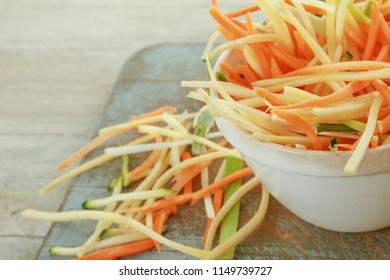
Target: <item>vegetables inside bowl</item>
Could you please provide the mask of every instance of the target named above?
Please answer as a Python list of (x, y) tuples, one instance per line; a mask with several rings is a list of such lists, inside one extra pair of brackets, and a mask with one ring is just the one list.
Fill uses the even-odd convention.
[[(209, 110), (216, 116), (222, 116), (232, 121), (255, 140), (278, 144), (299, 149), (337, 152), (350, 151), (350, 156), (343, 169), (346, 174), (355, 174), (368, 149), (384, 145), (390, 142), (389, 134), (390, 128), (390, 92), (389, 88), (390, 68), (389, 57), (390, 29), (387, 22), (387, 2), (380, 4), (375, 1), (331, 1), (326, 3), (319, 1), (266, 1), (256, 0), (256, 8), (243, 9), (241, 14), (234, 14), (245, 18), (241, 21), (222, 13), (216, 5), (211, 8), (210, 12), (217, 22), (217, 33), (211, 39), (204, 55), (212, 80), (207, 84), (198, 84), (215, 93), (215, 98), (211, 98), (207, 90), (201, 89), (190, 93), (190, 97), (205, 102), (204, 110)], [(211, 61), (223, 51), (230, 50), (229, 60), (224, 54), (219, 60), (217, 69), (212, 70)], [(267, 19), (259, 23), (252, 21), (253, 13), (264, 13)], [(224, 36), (227, 41), (213, 48), (214, 40), (218, 34)]]
[[(267, 163), (277, 168), (296, 172), (309, 175), (328, 176), (362, 175), (380, 172), (387, 172), (390, 168), (390, 147), (385, 142), (378, 146), (366, 150), (362, 159), (353, 174), (347, 174), (344, 170), (354, 153), (354, 150), (340, 148), (332, 149), (332, 140), (335, 139), (337, 144), (337, 137), (327, 137), (327, 133), (320, 132), (320, 135), (324, 134), (324, 137), (320, 136), (324, 144), (324, 148), (320, 150), (311, 149), (299, 143), (294, 145), (283, 142), (260, 140), (249, 130), (244, 129), (246, 126), (244, 118), (238, 118), (233, 114), (226, 113), (216, 116), (216, 121), (220, 130), (230, 143), (243, 153), (249, 155), (254, 154), (250, 147), (252, 145), (260, 145), (264, 147), (265, 151), (271, 150), (275, 150), (280, 153), (280, 157), (267, 158)], [(220, 71), (220, 65), (222, 61), (231, 65), (235, 65), (240, 62), (236, 54), (232, 51), (226, 51), (219, 57), (214, 69), (215, 72)], [(251, 144), (243, 145), (237, 144), (238, 139), (232, 139), (226, 135), (226, 130), (239, 130)], [(227, 110), (220, 105), (221, 98), (212, 88), (210, 96), (206, 97), (209, 101), (209, 108), (217, 107)], [(348, 137), (348, 133), (355, 136), (353, 140), (361, 138), (361, 133), (353, 130), (347, 126), (346, 132), (335, 131), (334, 134)], [(322, 126), (326, 126), (322, 129), (339, 129), (338, 124), (332, 123), (329, 124), (321, 123), (315, 129), (319, 130)], [(285, 153), (294, 157), (290, 161), (286, 161)], [(229, 128), (224, 128), (223, 122), (230, 122)], [(288, 142), (295, 138), (288, 136), (284, 136)], [(306, 138), (305, 143), (309, 143), (309, 139)], [(273, 121), (271, 116), (268, 121)], [(307, 159), (312, 157), (312, 161)], [(301, 164), (296, 164), (298, 160)], [(330, 128), (326, 128), (327, 124)], [(244, 146), (239, 148), (236, 146)]]
[[(235, 14), (241, 20), (222, 13), (216, 5), (209, 10), (217, 22), (217, 31), (211, 38), (204, 55), (211, 79), (205, 82), (183, 82), (185, 86), (199, 88), (189, 93), (189, 97), (206, 103), (201, 111), (210, 111), (215, 117), (219, 128), (227, 140), (242, 153), (247, 163), (273, 196), (294, 213), (308, 222), (327, 229), (349, 232), (369, 231), (390, 226), (390, 189), (388, 185), (390, 178), (390, 137), (390, 96), (389, 85), (390, 81), (388, 7), (390, 2), (364, 1), (268, 1), (256, 0), (256, 6)], [(255, 13), (264, 13), (267, 19), (258, 23), (252, 20)], [(215, 39), (221, 34), (227, 41), (214, 47)], [(218, 57), (213, 69), (211, 62)]]

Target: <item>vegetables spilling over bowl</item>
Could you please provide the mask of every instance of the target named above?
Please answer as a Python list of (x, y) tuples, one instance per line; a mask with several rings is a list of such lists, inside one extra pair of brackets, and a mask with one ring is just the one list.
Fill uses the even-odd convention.
[[(210, 39), (203, 57), (207, 64), (211, 79), (205, 82), (199, 81), (183, 82), (184, 86), (198, 88), (188, 95), (207, 104), (199, 112), (209, 112), (217, 118), (218, 127), (228, 141), (242, 153), (248, 164), (276, 199), (300, 217), (316, 225), (332, 230), (354, 232), (374, 230), (390, 226), (390, 145), (390, 92), (389, 88), (390, 76), (389, 50), (390, 40), (390, 1), (384, 1), (269, 1), (255, 0), (256, 5), (231, 14), (224, 14), (215, 4), (209, 11), (217, 22), (217, 30)], [(264, 19), (259, 23), (253, 20), (254, 13), (262, 13)], [(225, 38), (226, 42), (213, 47), (220, 36)], [(219, 56), (213, 70), (210, 61)]]
[[(108, 187), (108, 196), (99, 198), (86, 198), (79, 210), (55, 212), (47, 212), (28, 209), (22, 213), (25, 218), (57, 222), (69, 222), (79, 220), (97, 220), (96, 226), (82, 244), (67, 246), (57, 244), (49, 249), (49, 254), (80, 259), (115, 259), (127, 257), (147, 251), (154, 248), (164, 254), (164, 245), (194, 258), (205, 259), (232, 259), (235, 255), (235, 247), (259, 227), (265, 216), (268, 205), (269, 194), (249, 167), (245, 166), (241, 154), (230, 147), (219, 131), (213, 131), (213, 118), (207, 114), (200, 119), (197, 126), (193, 129), (192, 124), (196, 113), (176, 113), (177, 109), (171, 106), (164, 106), (139, 116), (134, 116), (127, 122), (100, 129), (98, 136), (60, 163), (57, 170), (61, 171), (67, 168), (88, 153), (117, 136), (128, 136), (129, 142), (122, 145), (107, 144), (103, 153), (65, 172), (41, 189), (40, 193), (45, 194), (70, 179), (116, 160), (121, 161), (120, 175), (114, 177)], [(188, 207), (199, 207), (201, 214), (195, 219), (201, 222), (203, 235), (199, 236), (199, 246), (191, 246), (166, 235), (169, 221), (176, 211), (183, 211), (179, 206)], [(261, 199), (256, 200), (257, 210), (239, 223), (239, 200), (258, 187), (261, 191)], [(136, 153), (144, 157), (142, 162), (135, 167), (128, 162), (136, 159)], [(196, 183), (199, 176), (200, 184)]]
[[(234, 259), (235, 247), (257, 229), (265, 217), (270, 193), (295, 214), (309, 222), (328, 229), (353, 232), (374, 230), (390, 226), (390, 144), (390, 93), (388, 85), (390, 77), (389, 49), (390, 29), (387, 22), (390, 17), (390, 2), (337, 0), (323, 2), (306, 0), (278, 1), (255, 1), (256, 5), (224, 14), (214, 0), (210, 12), (218, 24), (206, 47), (203, 57), (211, 78), (209, 81), (183, 81), (182, 86), (198, 89), (189, 93), (190, 97), (206, 104), (196, 113), (177, 113), (177, 108), (165, 106), (131, 119), (127, 122), (101, 129), (98, 136), (63, 161), (58, 167), (58, 171), (64, 170), (97, 148), (104, 147), (104, 153), (61, 174), (41, 190), (42, 195), (63, 183), (95, 168), (122, 159), (120, 175), (113, 178), (108, 187), (109, 195), (98, 199), (87, 199), (76, 211), (47, 212), (28, 209), (22, 213), (25, 218), (59, 222), (79, 220), (97, 220), (96, 227), (84, 243), (69, 247), (59, 245), (50, 248), (51, 254), (83, 259), (119, 259), (155, 248), (160, 252), (161, 244), (193, 257), (203, 259)], [(202, 199), (205, 211), (203, 242), (198, 248), (168, 238), (165, 234), (168, 221), (180, 207), (198, 205)], [(261, 199), (257, 195), (258, 207), (249, 220), (239, 223), (240, 199), (258, 186), (261, 190)], [(144, 154), (144, 161), (129, 171), (129, 159), (134, 154)], [(116, 136), (128, 136), (129, 142), (123, 145), (109, 145)], [(252, 18), (258, 14), (267, 18), (259, 23)], [(221, 35), (227, 39), (226, 43), (215, 44)], [(212, 131), (214, 119), (220, 131)], [(199, 187), (191, 185), (199, 178)], [(219, 57), (213, 68), (210, 62)], [(211, 166), (216, 167), (217, 172), (211, 172)]]

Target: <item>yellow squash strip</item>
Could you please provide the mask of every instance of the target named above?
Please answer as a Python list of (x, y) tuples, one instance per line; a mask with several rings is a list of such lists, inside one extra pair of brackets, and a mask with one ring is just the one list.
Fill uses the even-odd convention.
[(24, 218), (56, 222), (66, 222), (80, 220), (104, 220), (120, 224), (126, 225), (149, 237), (158, 242), (185, 254), (199, 258), (205, 258), (207, 251), (198, 249), (180, 244), (164, 237), (139, 222), (127, 217), (125, 217), (119, 214), (93, 210), (76, 211), (62, 212), (61, 213), (40, 211), (31, 209), (27, 209), (22, 212)]
[(377, 96), (372, 103), (368, 117), (367, 125), (361, 137), (355, 150), (345, 166), (344, 171), (345, 173), (350, 175), (355, 173), (361, 161), (363, 160), (365, 152), (368, 147), (372, 137), (375, 130), (378, 114), (380, 108), (383, 101), (383, 99), (381, 96)]

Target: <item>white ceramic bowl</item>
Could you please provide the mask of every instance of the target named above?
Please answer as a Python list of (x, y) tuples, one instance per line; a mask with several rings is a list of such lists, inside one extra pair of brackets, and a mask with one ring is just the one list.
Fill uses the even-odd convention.
[[(362, 232), (376, 230), (390, 226), (390, 145), (368, 150), (364, 159), (356, 173), (352, 175), (345, 175), (343, 171), (345, 165), (352, 152), (310, 151), (286, 147), (278, 144), (264, 143), (254, 140), (234, 124), (222, 117), (217, 117), (216, 121), (217, 125), (224, 136), (235, 148), (241, 152), (247, 163), (272, 195), (283, 205), (292, 212), (307, 222), (326, 229), (343, 232)], [(231, 64), (237, 63), (233, 52), (224, 52), (216, 63), (215, 70), (219, 69), (219, 63), (223, 60)]]

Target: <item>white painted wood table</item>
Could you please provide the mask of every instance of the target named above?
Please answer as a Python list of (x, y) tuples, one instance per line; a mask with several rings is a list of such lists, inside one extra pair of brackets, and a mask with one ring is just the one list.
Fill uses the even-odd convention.
[[(70, 153), (87, 141), (95, 130), (112, 88), (123, 64), (135, 51), (157, 43), (176, 42), (205, 42), (214, 29), (214, 24), (208, 13), (211, 0), (114, 0), (36, 0), (0, 0), (0, 222), (0, 259), (35, 259), (50, 228), (49, 222), (44, 226), (33, 221), (26, 221), (20, 215), (21, 211), (28, 207), (54, 211), (60, 208), (67, 190), (66, 186), (56, 190), (49, 196), (40, 197), (36, 191), (53, 179), (55, 166)], [(248, 4), (230, 0), (223, 0), (223, 5), (227, 11)]]

